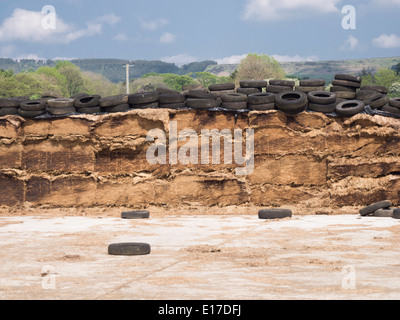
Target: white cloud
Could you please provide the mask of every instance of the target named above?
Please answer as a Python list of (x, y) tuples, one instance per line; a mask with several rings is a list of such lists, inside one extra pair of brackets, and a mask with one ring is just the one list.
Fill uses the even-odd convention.
[(375, 46), (383, 48), (396, 48), (400, 47), (400, 37), (395, 34), (388, 35), (384, 34), (383, 34), (382, 35), (372, 40), (372, 42)]
[(326, 13), (340, 12), (336, 5), (342, 0), (315, 0), (311, 1), (307, 0), (281, 0), (277, 1), (273, 0), (247, 0), (243, 15), (243, 20), (248, 20), (265, 21), (276, 20), (291, 16), (291, 18), (293, 13), (296, 14), (300, 10), (306, 10), (311, 12)]
[(161, 61), (169, 63), (174, 63), (178, 66), (181, 66), (189, 63), (198, 61), (198, 59), (197, 58), (185, 53), (184, 54), (180, 54), (168, 57), (165, 57), (161, 58)]
[(236, 55), (225, 57), (220, 59), (216, 59), (216, 62), (219, 64), (239, 64), (241, 61), (242, 60), (247, 57), (247, 54), (242, 54), (244, 55)]
[(358, 47), (359, 43), (359, 40), (355, 37), (350, 35), (341, 48), (341, 50), (350, 50), (350, 51), (354, 50)]
[(306, 56), (306, 57), (298, 55), (291, 56), (287, 55), (277, 55), (276, 54), (272, 55), (272, 57), (279, 62), (308, 62), (317, 61), (320, 59), (316, 56)]
[(113, 14), (111, 14), (102, 16), (91, 22), (88, 22), (86, 28), (78, 30), (71, 25), (65, 22), (62, 18), (57, 15), (56, 18), (56, 29), (46, 29), (42, 27), (42, 21), (45, 15), (41, 12), (32, 11), (16, 8), (10, 17), (4, 20), (0, 27), (0, 41), (13, 41), (17, 40), (33, 42), (56, 43), (68, 43), (83, 37), (92, 36), (101, 33), (103, 24), (115, 25), (121, 19)]
[(160, 37), (159, 42), (162, 43), (169, 44), (167, 43), (172, 43), (176, 40), (176, 36), (174, 34), (167, 32), (165, 33)]
[(121, 42), (125, 42), (129, 40), (126, 34), (124, 33), (120, 33), (118, 34), (115, 36), (114, 36), (113, 40), (115, 40)]
[(149, 21), (146, 21), (141, 18), (140, 17), (141, 22), (141, 26), (142, 28), (147, 30), (154, 31), (163, 27), (167, 25), (169, 21), (163, 18), (158, 19)]

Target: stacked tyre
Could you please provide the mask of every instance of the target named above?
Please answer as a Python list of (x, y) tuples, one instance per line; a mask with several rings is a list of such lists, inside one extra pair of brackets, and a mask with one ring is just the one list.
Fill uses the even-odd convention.
[(221, 106), (221, 98), (214, 94), (205, 92), (201, 90), (189, 90), (188, 94), (187, 95), (186, 106), (193, 109), (210, 109), (217, 108)]
[(160, 108), (173, 109), (178, 109), (185, 108), (186, 106), (186, 98), (183, 94), (177, 93), (161, 93), (159, 96), (159, 106)]
[(269, 85), (267, 81), (259, 80), (242, 80), (244, 81), (240, 81), (240, 87), (236, 90), (238, 94), (239, 93), (249, 95), (255, 93), (259, 93), (263, 91), (263, 88), (265, 88)]
[(391, 101), (387, 95), (388, 91), (386, 87), (380, 86), (363, 86), (357, 94), (357, 99), (364, 101), (366, 105), (368, 105), (373, 109), (381, 110), (386, 111), (391, 108), (389, 102)]
[(295, 87), (295, 82), (290, 80), (271, 80), (270, 79), (269, 84), (266, 88), (266, 92), (273, 93), (279, 93), (289, 91), (293, 91), (294, 85)]
[(210, 93), (216, 94), (216, 95), (220, 96), (223, 94), (231, 93), (235, 93), (235, 84), (233, 83), (224, 83), (220, 84), (216, 84), (210, 85), (208, 89), (209, 89)]
[(92, 114), (101, 113), (100, 101), (101, 97), (98, 95), (80, 95), (79, 97), (74, 100), (74, 105), (78, 113), (88, 114)]
[(336, 113), (344, 117), (351, 117), (364, 111), (365, 105), (364, 101), (358, 100), (347, 100), (343, 102), (338, 103), (336, 107)]
[(18, 110), (22, 101), (21, 99), (15, 98), (3, 98), (1, 99), (0, 100), (0, 117), (3, 116), (10, 115), (14, 115), (18, 114)]
[(101, 108), (102, 112), (112, 113), (121, 112), (128, 110), (130, 108), (128, 102), (128, 95), (117, 95), (113, 96), (107, 97), (100, 99), (99, 104)]
[(54, 115), (65, 115), (63, 116), (68, 115), (76, 112), (76, 109), (74, 105), (75, 100), (73, 99), (63, 99), (59, 98), (61, 99), (50, 99), (47, 101), (47, 105), (46, 110), (49, 114)]
[(46, 108), (47, 104), (46, 100), (38, 99), (40, 100), (27, 100), (20, 103), (20, 106), (18, 110), (18, 114), (23, 117), (26, 118), (34, 118), (42, 115), (46, 112)]
[(305, 80), (301, 80), (300, 82), (300, 86), (295, 87), (295, 88), (297, 91), (301, 91), (307, 94), (314, 91), (325, 91), (325, 87), (326, 81), (322, 79), (309, 79)]
[(252, 110), (261, 111), (271, 110), (275, 109), (275, 102), (276, 94), (268, 92), (264, 92), (266, 93), (260, 93), (250, 94), (248, 97), (248, 109)]
[(226, 93), (221, 95), (222, 104), (221, 107), (228, 110), (245, 110), (247, 109), (247, 105), (248, 97), (246, 94), (236, 93)]
[(390, 208), (392, 207), (392, 202), (388, 200), (384, 200), (384, 201), (377, 202), (363, 208), (359, 211), (361, 216), (369, 216), (371, 215), (377, 217), (393, 217), (394, 215), (394, 211), (399, 209)]
[(382, 109), (380, 110), (388, 112), (395, 114), (400, 114), (400, 98), (393, 98), (389, 100), (389, 105), (387, 106), (382, 107)]
[(276, 108), (280, 110), (289, 115), (296, 114), (300, 113), (306, 110), (308, 102), (307, 96), (304, 92), (300, 91), (295, 91), (291, 92), (286, 92), (278, 93), (275, 100)]
[(356, 99), (356, 95), (357, 89), (361, 88), (361, 78), (354, 76), (350, 74), (337, 74), (334, 79), (332, 83), (333, 85), (330, 90), (331, 92), (335, 93), (338, 100), (338, 103), (343, 102), (346, 100), (352, 100)]
[(332, 113), (336, 111), (336, 94), (331, 92), (321, 91), (315, 91), (308, 93), (307, 98), (308, 96), (308, 109), (315, 112), (319, 112), (327, 114), (328, 113)]
[(128, 101), (130, 108), (137, 109), (141, 109), (158, 108), (159, 106), (159, 98), (160, 94), (157, 92), (148, 92), (146, 93), (140, 93), (129, 95), (128, 100)]

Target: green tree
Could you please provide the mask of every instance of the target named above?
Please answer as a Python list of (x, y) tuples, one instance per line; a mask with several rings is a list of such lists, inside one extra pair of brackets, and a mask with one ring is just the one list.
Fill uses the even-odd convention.
[(79, 68), (73, 65), (67, 65), (58, 69), (59, 73), (66, 79), (66, 90), (68, 95), (71, 96), (75, 95), (84, 91), (84, 80), (81, 72)]
[(391, 85), (396, 82), (400, 82), (400, 78), (396, 73), (394, 70), (384, 68), (380, 68), (374, 76), (375, 82), (376, 84), (380, 86), (384, 86), (388, 88), (390, 88)]
[(400, 82), (396, 82), (392, 84), (389, 89), (389, 97), (393, 98), (396, 97), (400, 97)]
[(280, 64), (272, 57), (265, 54), (258, 55), (249, 53), (246, 58), (242, 60), (238, 68), (237, 77), (238, 80), (254, 79), (255, 80), (262, 80), (274, 78), (275, 79), (281, 79), (284, 77), (285, 73)]

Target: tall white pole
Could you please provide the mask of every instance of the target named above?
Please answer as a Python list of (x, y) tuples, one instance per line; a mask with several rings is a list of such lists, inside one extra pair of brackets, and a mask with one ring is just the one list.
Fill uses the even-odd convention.
[(126, 94), (129, 95), (129, 66), (130, 68), (129, 62), (126, 66)]

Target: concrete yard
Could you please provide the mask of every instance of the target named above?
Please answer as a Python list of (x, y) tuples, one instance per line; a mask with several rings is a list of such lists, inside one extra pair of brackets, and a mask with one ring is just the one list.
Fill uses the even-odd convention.
[[(0, 299), (79, 299), (114, 300), (118, 299), (149, 300), (240, 300), (297, 299), (400, 299), (400, 220), (389, 218), (361, 217), (356, 215), (322, 216), (295, 216), (291, 219), (269, 221), (260, 219), (256, 216), (152, 216), (147, 220), (123, 220), (117, 217), (78, 217), (42, 216), (14, 216), (0, 217)], [(107, 249), (109, 244), (120, 242), (144, 242), (152, 245), (151, 255), (126, 257), (108, 255)]]

